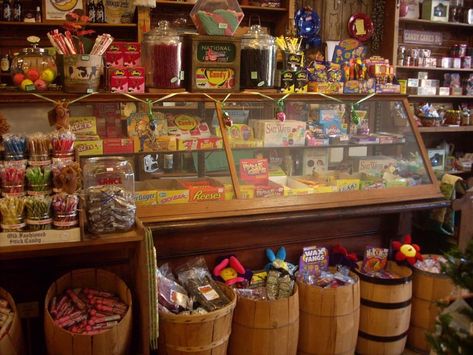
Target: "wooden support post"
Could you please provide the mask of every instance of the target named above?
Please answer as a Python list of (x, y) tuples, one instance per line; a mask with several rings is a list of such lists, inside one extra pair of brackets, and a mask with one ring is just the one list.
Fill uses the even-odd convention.
[(460, 251), (465, 252), (467, 246), (473, 236), (473, 188), (469, 189), (463, 197), (454, 201), (452, 206), (455, 211), (461, 211), (460, 226), (458, 237), (458, 244)]
[(138, 38), (137, 38), (139, 42), (142, 42), (143, 38), (143, 34), (151, 30), (150, 26), (151, 28), (150, 13), (151, 9), (144, 7), (139, 6), (137, 10), (138, 14), (138, 18), (137, 22), (138, 28)]

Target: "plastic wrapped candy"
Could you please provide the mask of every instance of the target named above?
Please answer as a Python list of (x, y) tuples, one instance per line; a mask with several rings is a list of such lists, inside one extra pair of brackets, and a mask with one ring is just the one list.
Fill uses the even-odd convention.
[(161, 305), (169, 311), (173, 313), (178, 313), (185, 310), (192, 310), (192, 301), (189, 297), (186, 290), (174, 280), (164, 271), (167, 267), (167, 265), (163, 265), (164, 269), (161, 268), (157, 270), (157, 274), (156, 275), (157, 279), (158, 301), (160, 305)]
[(431, 255), (423, 258), (425, 259), (423, 260), (418, 260), (414, 265), (414, 267), (418, 269), (426, 272), (438, 274), (442, 272), (442, 264), (446, 264), (446, 260), (443, 256), (437, 255)]
[(203, 35), (218, 35), (233, 36), (244, 16), (237, 0), (199, 0), (193, 8), (190, 14), (190, 16), (199, 33)]

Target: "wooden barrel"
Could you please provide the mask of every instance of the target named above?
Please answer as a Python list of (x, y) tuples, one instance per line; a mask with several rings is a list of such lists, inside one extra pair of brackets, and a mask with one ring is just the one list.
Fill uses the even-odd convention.
[(233, 312), (236, 304), (236, 296), (234, 291), (230, 288), (224, 285), (220, 285), (222, 289), (231, 301), (228, 305), (218, 310), (201, 315), (178, 315), (170, 313), (159, 312), (159, 323), (158, 354), (163, 355), (226, 355), (231, 329)]
[(238, 297), (236, 307), (234, 313), (228, 353), (230, 355), (295, 355), (297, 351), (297, 342), (299, 330), (299, 296), (296, 284), (293, 295), (288, 298), (273, 301), (257, 300), (253, 300), (246, 298)]
[[(132, 301), (131, 292), (123, 281), (116, 275), (108, 271), (99, 269), (90, 268), (88, 269), (80, 269), (74, 270), (62, 276), (51, 285), (47, 292), (44, 307), (44, 316), (45, 338), (48, 354), (53, 355), (116, 355), (129, 354), (131, 342), (132, 308)], [(94, 288), (113, 293), (119, 296), (121, 300), (129, 306), (125, 315), (117, 325), (101, 333), (94, 335), (88, 335), (74, 334), (56, 325), (49, 312), (48, 307), (52, 298), (63, 293), (67, 288), (87, 288)]]
[(424, 351), (429, 351), (430, 347), (427, 341), (425, 334), (434, 330), (436, 318), (441, 311), (437, 305), (437, 301), (447, 300), (453, 291), (455, 286), (449, 277), (443, 274), (432, 273), (420, 270), (414, 268), (413, 279), (413, 294), (410, 327), (407, 340), (409, 345), (416, 349)]
[(394, 262), (388, 261), (387, 270), (401, 277), (392, 279), (383, 279), (371, 277), (358, 272), (360, 279), (360, 291), (361, 297), (359, 334), (356, 349), (357, 353), (362, 354), (375, 354), (379, 355), (388, 354), (392, 355), (400, 354), (404, 351), (409, 324), (411, 309), (412, 285), (412, 271), (410, 268), (398, 265)]
[(356, 274), (350, 275), (356, 280), (355, 284), (334, 288), (322, 288), (298, 282), (299, 290), (300, 314), (298, 350), (298, 355), (315, 354), (337, 354), (350, 355), (354, 353), (358, 331), (360, 304), (360, 286)]
[(15, 303), (11, 295), (4, 289), (0, 288), (0, 297), (6, 300), (9, 304), (9, 306), (14, 313), (14, 317), (12, 322), (8, 331), (0, 340), (0, 355), (21, 355), (25, 354), (25, 345), (23, 339), (21, 324), (21, 321), (18, 314)]

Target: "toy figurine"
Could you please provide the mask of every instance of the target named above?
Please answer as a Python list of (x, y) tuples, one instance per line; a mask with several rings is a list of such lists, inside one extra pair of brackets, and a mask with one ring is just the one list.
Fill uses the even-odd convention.
[(244, 283), (251, 279), (252, 273), (251, 271), (245, 269), (235, 256), (231, 256), (227, 257), (223, 257), (218, 263), (215, 267), (213, 271), (213, 275), (218, 279), (224, 282), (228, 286), (230, 286)]
[(412, 239), (410, 235), (405, 235), (402, 242), (397, 241), (393, 241), (392, 244), (393, 252), (395, 251), (394, 259), (399, 263), (405, 261), (407, 261), (410, 265), (414, 265), (417, 260), (424, 260), (420, 252), (420, 247), (416, 244), (412, 244)]
[(276, 254), (276, 256), (274, 253), (272, 249), (268, 248), (266, 250), (266, 255), (269, 261), (270, 262), (265, 265), (265, 270), (269, 270), (272, 268), (278, 269), (282, 269), (288, 271), (292, 276), (296, 270), (296, 266), (292, 264), (285, 261), (286, 255), (286, 251), (284, 247), (280, 247)]
[(330, 260), (330, 264), (334, 266), (341, 265), (349, 267), (351, 269), (355, 269), (359, 267), (357, 263), (358, 259), (356, 253), (352, 252), (353, 253), (348, 253), (347, 249), (338, 244), (331, 248), (331, 254), (329, 260)]
[(57, 130), (62, 128), (69, 129), (70, 125), (69, 121), (70, 111), (69, 106), (69, 102), (65, 100), (57, 100), (54, 109), (49, 112), (48, 115), (50, 126), (54, 125)]

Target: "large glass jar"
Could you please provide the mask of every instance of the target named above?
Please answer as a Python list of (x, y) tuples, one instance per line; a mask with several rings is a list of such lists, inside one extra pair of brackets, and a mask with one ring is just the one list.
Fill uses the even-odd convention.
[(132, 228), (135, 222), (136, 208), (134, 198), (134, 173), (131, 165), (124, 157), (103, 157), (99, 158), (88, 158), (84, 166), (84, 184), (86, 196), (87, 223), (90, 233), (99, 234), (114, 232), (123, 232)]
[(274, 37), (268, 34), (262, 29), (260, 25), (252, 25), (246, 35), (242, 36), (241, 53), (241, 65), (240, 84), (242, 88), (271, 88), (274, 86), (276, 65), (276, 46)]
[(32, 47), (22, 49), (21, 53), (15, 56), (12, 60), (10, 71), (14, 85), (20, 88), (24, 91), (45, 91), (51, 83), (55, 80), (57, 73), (57, 67), (54, 59), (44, 48), (37, 48), (37, 43), (39, 42), (39, 38), (33, 36), (28, 38), (28, 42), (30, 42)]
[(144, 65), (146, 72), (145, 76), (146, 80), (146, 86), (152, 88), (169, 89), (180, 88), (184, 86), (183, 40), (170, 26), (168, 21), (160, 21), (157, 28), (146, 33), (144, 36), (142, 52), (142, 58), (144, 58)]

